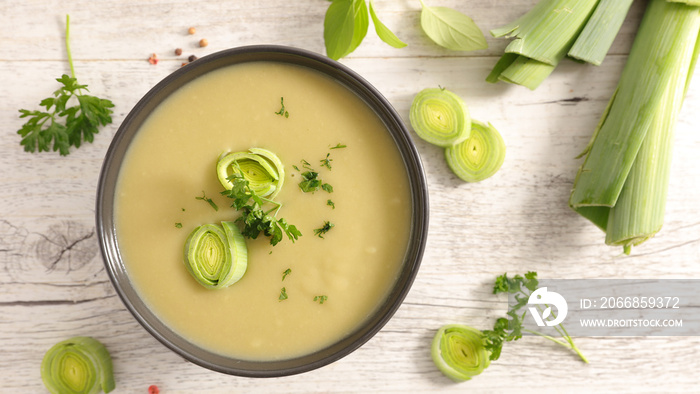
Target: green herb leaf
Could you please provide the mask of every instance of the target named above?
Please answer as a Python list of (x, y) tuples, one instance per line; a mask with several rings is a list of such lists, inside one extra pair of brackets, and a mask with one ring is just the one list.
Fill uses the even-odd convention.
[(335, 205), (333, 201), (330, 199), (327, 200), (327, 205), (333, 207), (331, 208), (335, 209)]
[(555, 329), (561, 334), (562, 340), (534, 331), (523, 328), (523, 321), (526, 311), (521, 311), (528, 303), (530, 294), (538, 288), (537, 272), (527, 272), (524, 276), (516, 275), (510, 278), (505, 274), (498, 276), (494, 284), (493, 294), (503, 293), (512, 294), (516, 303), (510, 306), (507, 314), (508, 318), (500, 318), (495, 322), (493, 330), (484, 330), (485, 348), (491, 353), (490, 360), (497, 360), (500, 356), (503, 343), (520, 339), (524, 331), (544, 337), (556, 343), (577, 353), (584, 362), (589, 363), (576, 346), (564, 327), (560, 323)]
[(314, 296), (313, 301), (315, 302), (319, 302), (319, 304), (324, 304), (328, 297), (325, 295), (320, 295), (318, 296)]
[(485, 37), (479, 28), (471, 18), (455, 10), (444, 7), (429, 7), (421, 0), (422, 7), (421, 18), (421, 26), (423, 30), (429, 38), (439, 45), (451, 50), (466, 51), (485, 49), (488, 47)]
[[(40, 106), (45, 107), (48, 112), (20, 109), (20, 118), (29, 118), (17, 133), (22, 136), (21, 144), (26, 152), (58, 151), (62, 155), (68, 155), (70, 146), (79, 148), (83, 141), (93, 142), (95, 134), (99, 133), (99, 127), (112, 123), (111, 113), (114, 106), (111, 101), (80, 93), (83, 90), (87, 90), (87, 86), (78, 84), (76, 79), (65, 74), (56, 80), (64, 85), (53, 93), (55, 97), (50, 97), (41, 101)], [(77, 98), (78, 105), (66, 108), (66, 104), (73, 97)]]
[(329, 148), (332, 149), (340, 149), (345, 148), (348, 146), (340, 143), (339, 142), (336, 146), (332, 147)]
[(283, 273), (282, 277), (282, 281), (284, 281), (285, 278), (292, 272), (290, 268), (286, 269)]
[(337, 60), (349, 54), (356, 40), (355, 35), (356, 24), (355, 7), (356, 0), (333, 0), (327, 11), (324, 20), (324, 39), (327, 56), (332, 59)]
[(373, 0), (369, 0), (369, 12), (372, 20), (375, 27), (375, 31), (382, 41), (395, 48), (402, 48), (408, 45), (402, 41), (387, 27), (380, 21), (376, 14), (373, 3)]
[(323, 190), (329, 193), (332, 193), (333, 191), (333, 186), (327, 183), (323, 183), (321, 187)]
[[(232, 207), (241, 212), (241, 216), (235, 221), (243, 226), (241, 232), (243, 236), (252, 239), (256, 239), (261, 233), (270, 238), (270, 243), (274, 246), (281, 241), (285, 234), (294, 243), (302, 234), (295, 226), (288, 223), (284, 218), (279, 219), (269, 214), (274, 211), (279, 211), (281, 204), (258, 196), (249, 188), (249, 181), (244, 178), (239, 174), (235, 174), (228, 178), (232, 184), (232, 188), (221, 192), (221, 194), (233, 200)], [(272, 209), (264, 212), (263, 207), (266, 203), (274, 205)]]
[(321, 228), (315, 229), (313, 230), (315, 235), (323, 239), (323, 235), (327, 233), (329, 231), (334, 227), (334, 224), (328, 221), (325, 221), (323, 226)]
[(367, 33), (369, 24), (369, 17), (367, 7), (365, 0), (353, 0), (354, 22), (353, 39), (350, 47), (348, 51), (344, 56), (352, 52), (360, 45)]
[(282, 287), (280, 293), (279, 298), (278, 296), (279, 301), (282, 301), (288, 299), (288, 294), (287, 296), (286, 288), (284, 287)]
[(206, 192), (202, 191), (203, 195), (200, 197), (195, 197), (196, 200), (200, 200), (205, 201), (216, 211), (218, 211), (218, 206), (213, 201), (211, 198), (207, 198), (205, 193)]
[(330, 158), (330, 153), (328, 153), (326, 157), (324, 159), (320, 160), (321, 166), (324, 167), (328, 168), (330, 171), (332, 168), (331, 162), (334, 160)]
[(274, 113), (281, 116), (282, 116), (286, 118), (289, 118), (289, 112), (285, 110), (284, 99), (285, 98), (281, 97), (281, 107), (279, 111)]
[(179, 229), (182, 228), (182, 223), (178, 222), (176, 224), (175, 222), (175, 227)]
[(322, 181), (318, 179), (318, 173), (314, 171), (306, 171), (301, 174), (304, 180), (298, 184), (303, 192), (313, 192), (317, 190), (321, 187)]

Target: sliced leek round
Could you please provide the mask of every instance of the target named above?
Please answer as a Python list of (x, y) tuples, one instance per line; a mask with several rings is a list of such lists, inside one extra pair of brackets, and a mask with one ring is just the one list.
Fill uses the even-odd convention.
[(86, 394), (93, 394), (102, 391), (108, 393), (115, 388), (112, 363), (110, 354), (101, 342), (89, 337), (74, 337), (56, 344), (47, 351), (41, 363), (41, 374), (44, 384), (51, 393), (58, 394), (71, 394), (75, 393)]
[(238, 281), (245, 274), (247, 267), (247, 248), (243, 237), (239, 229), (234, 222), (225, 221), (220, 224), (208, 224), (197, 227), (190, 234), (185, 242), (184, 255), (184, 260), (186, 267), (195, 280), (205, 287), (211, 289), (220, 289), (225, 288)]
[(451, 169), (458, 177), (467, 182), (477, 182), (488, 178), (495, 174), (503, 164), (505, 157), (506, 146), (500, 134), (490, 123), (487, 125), (477, 121), (472, 121), (472, 129), (469, 138), (462, 143), (446, 148), (445, 153), (445, 157), (448, 165)]
[(252, 148), (247, 151), (241, 152), (235, 152), (224, 155), (218, 160), (216, 168), (218, 178), (222, 186), (228, 190), (232, 189), (233, 184), (229, 178), (236, 173), (241, 176), (249, 182), (249, 188), (259, 196), (273, 199), (280, 191), (284, 181), (284, 168), (280, 159), (272, 152), (268, 150), (259, 148)]
[(490, 355), (484, 346), (484, 340), (482, 332), (469, 326), (457, 325), (446, 325), (439, 329), (434, 338), (431, 349), (431, 355), (434, 362), (440, 371), (448, 377), (456, 381), (466, 381), (479, 374), (490, 365)]
[(427, 88), (417, 94), (412, 103), (409, 115), (410, 122), (417, 135), (426, 141), (437, 146), (446, 147), (462, 142), (468, 138), (471, 130), (471, 120), (467, 106), (459, 96), (445, 89), (439, 88)]

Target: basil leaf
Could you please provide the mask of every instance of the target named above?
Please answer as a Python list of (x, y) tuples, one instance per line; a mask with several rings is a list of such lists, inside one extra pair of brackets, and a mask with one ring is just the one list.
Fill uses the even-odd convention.
[(369, 0), (369, 10), (373, 23), (375, 27), (375, 31), (382, 41), (395, 48), (404, 48), (407, 44), (402, 41), (387, 27), (380, 21), (375, 12), (373, 4), (373, 0)]
[(326, 13), (324, 21), (324, 38), (327, 56), (332, 59), (337, 60), (347, 55), (356, 49), (360, 44), (366, 35), (369, 23), (369, 18), (366, 5), (365, 0), (333, 0)]
[(369, 17), (365, 0), (353, 0), (354, 12), (354, 31), (352, 43), (347, 53), (343, 55), (343, 57), (354, 51), (361, 43), (367, 34), (369, 23)]
[(352, 45), (354, 30), (354, 13), (352, 0), (334, 0), (327, 10), (324, 21), (324, 39), (326, 48), (327, 56), (332, 59), (337, 60), (344, 56), (348, 49)]
[(421, 19), (421, 26), (424, 32), (437, 44), (451, 50), (468, 51), (482, 49), (486, 49), (488, 46), (485, 37), (479, 28), (471, 18), (455, 10), (444, 7), (428, 7), (421, 1), (422, 6)]

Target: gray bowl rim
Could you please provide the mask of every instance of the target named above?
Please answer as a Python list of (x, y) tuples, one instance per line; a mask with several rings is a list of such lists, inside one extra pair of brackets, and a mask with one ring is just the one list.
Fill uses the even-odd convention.
[[(177, 70), (162, 80), (146, 93), (127, 115), (114, 136), (106, 154), (99, 177), (96, 200), (96, 231), (101, 252), (109, 278), (123, 303), (139, 323), (154, 337), (165, 346), (192, 363), (217, 372), (244, 377), (276, 377), (292, 375), (310, 371), (332, 363), (350, 354), (372, 338), (393, 317), (408, 293), (418, 272), (427, 240), (429, 208), (427, 183), (420, 156), (402, 119), (390, 103), (378, 90), (362, 77), (343, 64), (311, 51), (293, 47), (274, 45), (249, 45), (224, 50), (201, 58)], [(413, 207), (411, 235), (400, 275), (384, 303), (357, 329), (341, 340), (326, 348), (297, 358), (272, 361), (249, 361), (228, 357), (203, 349), (177, 334), (162, 322), (140, 298), (130, 282), (118, 248), (113, 218), (114, 193), (121, 163), (131, 141), (148, 114), (173, 92), (190, 81), (213, 70), (230, 65), (257, 61), (269, 61), (293, 64), (316, 70), (345, 86), (369, 105), (382, 120), (391, 134), (402, 156), (409, 178)]]

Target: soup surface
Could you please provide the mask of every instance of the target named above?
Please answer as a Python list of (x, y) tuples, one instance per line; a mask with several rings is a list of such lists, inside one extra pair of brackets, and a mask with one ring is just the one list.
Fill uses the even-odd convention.
[[(176, 332), (196, 344), (220, 354), (250, 360), (277, 360), (304, 355), (328, 346), (352, 332), (382, 303), (399, 274), (407, 246), (411, 219), (411, 200), (406, 170), (391, 136), (374, 112), (349, 90), (322, 74), (303, 67), (280, 63), (256, 62), (225, 67), (198, 78), (174, 93), (149, 117), (130, 146), (120, 171), (115, 199), (115, 224), (120, 251), (133, 285), (152, 311)], [(223, 195), (214, 167), (222, 152), (244, 151), (254, 146), (275, 152), (285, 165), (285, 184), (275, 200), (283, 204), (278, 216), (297, 226), (303, 235), (294, 244), (286, 237), (274, 247), (266, 236), (248, 240), (248, 270), (240, 281), (223, 290), (209, 290), (194, 281), (183, 264), (183, 247), (188, 234), (198, 225), (236, 219), (239, 215)], [(319, 178), (333, 186), (333, 192), (303, 193), (299, 187), (303, 159), (319, 173)], [(335, 225), (321, 238), (313, 233), (327, 221)], [(217, 212), (205, 201), (196, 197), (210, 198), (219, 208)], [(278, 115), (282, 99), (289, 116)], [(320, 164), (330, 158), (330, 169)], [(288, 298), (280, 300), (283, 287)], [(347, 147), (331, 150), (340, 143)]]

